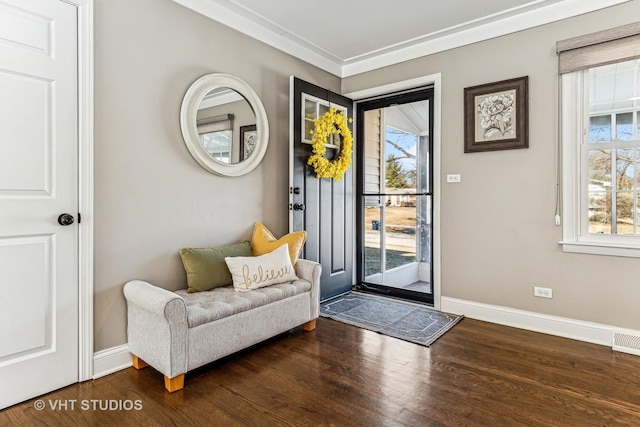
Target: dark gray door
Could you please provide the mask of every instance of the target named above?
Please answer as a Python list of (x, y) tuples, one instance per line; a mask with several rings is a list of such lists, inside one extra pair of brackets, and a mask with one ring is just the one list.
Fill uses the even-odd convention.
[[(349, 168), (342, 179), (338, 181), (331, 179), (318, 179), (307, 162), (312, 153), (311, 138), (309, 131), (313, 129), (313, 119), (318, 118), (332, 107), (344, 111), (347, 117), (353, 117), (352, 100), (328, 90), (296, 78), (291, 77), (292, 137), (292, 195), (290, 208), (292, 231), (306, 230), (308, 235), (303, 254), (303, 258), (319, 262), (322, 266), (321, 287), (321, 300), (326, 300), (351, 290), (353, 266), (353, 166)], [(331, 158), (337, 154), (338, 148), (327, 148), (327, 157)]]

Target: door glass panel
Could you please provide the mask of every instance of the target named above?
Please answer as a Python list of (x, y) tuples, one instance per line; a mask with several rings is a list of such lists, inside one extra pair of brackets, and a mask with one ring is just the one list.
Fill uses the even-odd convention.
[(378, 284), (382, 284), (382, 274), (383, 270), (382, 266), (385, 262), (384, 258), (385, 252), (381, 244), (383, 234), (381, 228), (383, 210), (380, 205), (364, 206), (364, 216), (365, 220), (364, 225), (364, 275), (368, 281)]
[(363, 256), (362, 277), (365, 285), (378, 285), (386, 288), (407, 290), (431, 294), (431, 195), (429, 191), (429, 102), (426, 100), (365, 111), (364, 115), (363, 156), (364, 160), (362, 205), (364, 210), (363, 229)]
[(305, 119), (304, 124), (304, 134), (303, 141), (306, 142), (310, 142), (312, 137), (311, 132), (314, 128), (314, 124), (313, 120)]
[[(388, 124), (385, 127), (385, 151), (386, 156), (385, 165), (385, 191), (386, 221), (385, 225), (386, 241), (386, 259), (385, 270), (392, 270), (416, 262), (416, 228), (417, 224), (416, 193), (417, 178), (416, 171), (416, 155), (418, 148), (418, 135), (392, 126)], [(397, 113), (397, 107), (391, 107), (392, 111), (387, 111), (386, 117), (388, 121), (393, 120)]]
[(314, 129), (314, 121), (317, 117), (317, 109), (318, 103), (313, 101), (309, 99), (304, 99), (304, 119), (303, 134), (301, 140), (304, 142), (311, 142), (311, 136), (310, 132)]
[(312, 120), (316, 118), (317, 108), (317, 102), (315, 102), (309, 99), (305, 99), (304, 104), (305, 112), (304, 110), (304, 115), (306, 119), (312, 119)]
[[(326, 100), (313, 97), (309, 95), (303, 94), (303, 113), (304, 117), (303, 121), (301, 141), (305, 143), (312, 143), (312, 137), (311, 133), (315, 128), (314, 120), (318, 119), (321, 117), (332, 108), (341, 111), (347, 117), (347, 111), (345, 107), (336, 104), (332, 105)], [(327, 147), (334, 148), (339, 148), (341, 143), (339, 134), (330, 134), (325, 144)], [(326, 153), (330, 156), (332, 153)]]

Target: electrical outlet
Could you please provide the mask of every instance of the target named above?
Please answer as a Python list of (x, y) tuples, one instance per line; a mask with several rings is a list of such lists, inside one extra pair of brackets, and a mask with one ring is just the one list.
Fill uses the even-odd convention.
[(547, 298), (553, 298), (553, 293), (552, 288), (547, 288), (534, 286), (534, 296), (538, 297)]
[(461, 181), (461, 175), (459, 174), (448, 174), (447, 177), (447, 183), (460, 183)]

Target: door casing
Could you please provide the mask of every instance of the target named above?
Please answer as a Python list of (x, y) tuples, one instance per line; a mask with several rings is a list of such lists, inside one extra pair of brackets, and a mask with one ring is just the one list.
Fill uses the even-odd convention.
[(93, 127), (94, 99), (94, 0), (59, 0), (77, 7), (78, 27), (78, 160), (79, 211), (82, 217), (79, 227), (79, 264), (78, 268), (79, 282), (79, 381), (91, 380), (94, 375), (94, 324), (93, 320), (94, 252), (94, 135)]

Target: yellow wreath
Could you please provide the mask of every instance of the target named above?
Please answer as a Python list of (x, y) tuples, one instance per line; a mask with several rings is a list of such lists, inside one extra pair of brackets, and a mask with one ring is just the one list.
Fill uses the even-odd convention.
[[(324, 113), (322, 117), (314, 120), (315, 129), (310, 131), (312, 138), (312, 149), (313, 153), (306, 164), (313, 166), (315, 173), (318, 178), (332, 178), (338, 181), (343, 178), (344, 174), (349, 168), (351, 163), (353, 138), (347, 122), (352, 122), (352, 119), (347, 119), (342, 112), (331, 107), (328, 112)], [(338, 153), (333, 160), (329, 160), (325, 157), (326, 151), (326, 144), (331, 134), (339, 134), (342, 139)]]

